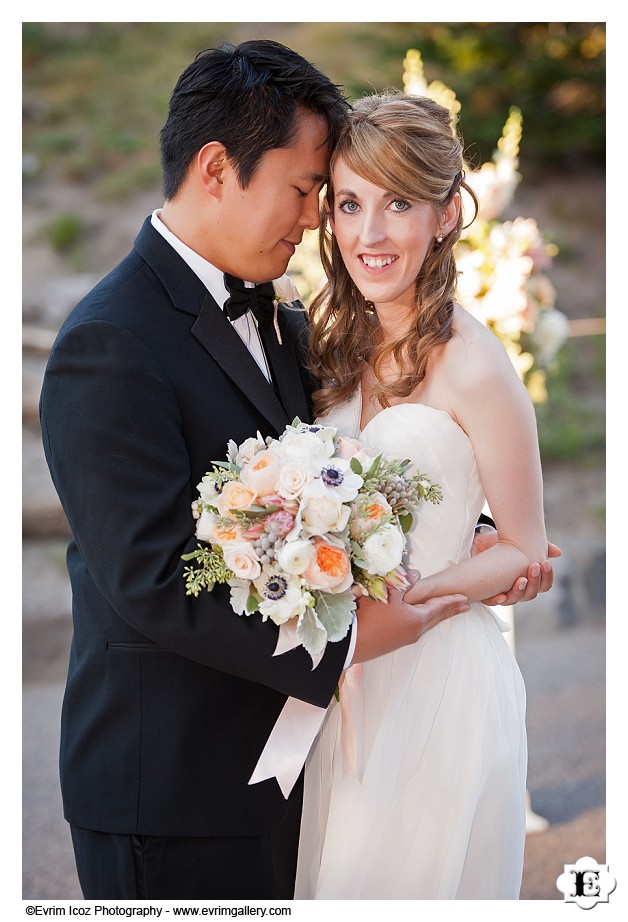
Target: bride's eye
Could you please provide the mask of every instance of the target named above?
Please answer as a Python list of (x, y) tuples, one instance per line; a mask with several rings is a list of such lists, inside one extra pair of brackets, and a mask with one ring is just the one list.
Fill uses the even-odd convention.
[(347, 199), (338, 203), (338, 207), (339, 211), (345, 214), (355, 214), (359, 209), (359, 205), (353, 200)]
[(392, 210), (399, 213), (406, 211), (412, 207), (408, 201), (401, 199), (394, 199), (391, 203)]

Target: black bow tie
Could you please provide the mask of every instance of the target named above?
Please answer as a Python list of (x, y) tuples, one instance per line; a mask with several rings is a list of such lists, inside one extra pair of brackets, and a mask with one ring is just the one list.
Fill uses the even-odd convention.
[(273, 303), (275, 296), (274, 288), (272, 282), (259, 284), (254, 287), (246, 287), (241, 279), (225, 273), (224, 278), (225, 285), (230, 295), (225, 303), (224, 308), (230, 320), (234, 321), (245, 314), (247, 310), (251, 310), (259, 322), (262, 318), (271, 319), (273, 315)]

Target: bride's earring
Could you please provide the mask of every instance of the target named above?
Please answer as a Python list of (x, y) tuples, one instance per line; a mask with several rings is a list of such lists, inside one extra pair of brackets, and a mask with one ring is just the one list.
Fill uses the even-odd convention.
[(442, 243), (444, 238), (444, 234), (441, 233), (435, 238), (437, 243), (440, 244)]

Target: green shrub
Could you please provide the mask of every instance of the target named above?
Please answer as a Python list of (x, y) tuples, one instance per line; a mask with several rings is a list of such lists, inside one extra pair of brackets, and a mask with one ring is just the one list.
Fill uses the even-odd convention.
[(48, 224), (47, 231), (48, 238), (54, 249), (60, 252), (66, 252), (76, 247), (83, 235), (83, 223), (80, 217), (73, 213), (65, 213), (56, 217)]

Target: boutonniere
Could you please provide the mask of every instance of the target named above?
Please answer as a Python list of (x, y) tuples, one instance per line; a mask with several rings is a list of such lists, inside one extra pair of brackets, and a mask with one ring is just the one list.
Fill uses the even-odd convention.
[(273, 301), (274, 311), (273, 323), (277, 338), (281, 346), (282, 342), (278, 321), (278, 308), (280, 303), (285, 303), (290, 304), (300, 300), (299, 292), (296, 286), (288, 274), (284, 274), (281, 278), (272, 281), (275, 297)]

